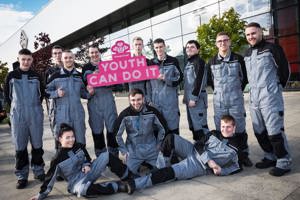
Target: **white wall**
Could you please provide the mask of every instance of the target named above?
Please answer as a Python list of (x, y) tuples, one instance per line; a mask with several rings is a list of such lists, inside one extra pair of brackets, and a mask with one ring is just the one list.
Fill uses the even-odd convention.
[(0, 46), (0, 60), (3, 62), (7, 62), (10, 68), (12, 63), (16, 61), (17, 53), (21, 48), (19, 43), (21, 30), (24, 30), (26, 34), (29, 39), (28, 44), (28, 49), (34, 52), (33, 42), (35, 41), (34, 36), (41, 32), (48, 33), (52, 43), (87, 25), (105, 16), (134, 1), (135, 0), (108, 0), (110, 1), (102, 0), (53, 0), (43, 9), (26, 24), (12, 35), (11, 37)]

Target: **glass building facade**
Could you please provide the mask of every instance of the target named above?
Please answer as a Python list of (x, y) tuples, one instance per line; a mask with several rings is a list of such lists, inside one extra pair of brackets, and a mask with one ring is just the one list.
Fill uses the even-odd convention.
[[(279, 43), (284, 49), (290, 63), (292, 72), (291, 80), (300, 80), (300, 52), (299, 15), (299, 0), (198, 0), (194, 1), (190, 0), (169, 0), (158, 4), (151, 8), (143, 11), (133, 16), (128, 17), (102, 30), (97, 35), (105, 37), (105, 43), (102, 47), (110, 47), (118, 40), (123, 40), (128, 43), (131, 43), (133, 37), (138, 36), (144, 38), (145, 48), (145, 55), (150, 58), (153, 56), (151, 50), (147, 45), (149, 41), (160, 37), (166, 40), (168, 54), (178, 58), (182, 68), (184, 61), (184, 46), (187, 41), (191, 39), (196, 39), (196, 28), (200, 25), (208, 22), (210, 18), (214, 15), (220, 16), (226, 11), (232, 7), (239, 13), (242, 19), (248, 22), (258, 22), (265, 29), (264, 34), (267, 39), (273, 42)], [(110, 50), (103, 55), (103, 60), (111, 59), (111, 54)]]

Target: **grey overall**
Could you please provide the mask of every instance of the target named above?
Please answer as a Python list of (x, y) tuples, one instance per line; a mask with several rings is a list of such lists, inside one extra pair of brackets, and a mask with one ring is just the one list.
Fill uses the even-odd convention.
[[(127, 163), (126, 163), (129, 168), (133, 173), (137, 174), (140, 166), (144, 161), (155, 167), (160, 144), (164, 137), (165, 133), (166, 122), (162, 120), (160, 115), (157, 110), (150, 106), (145, 105), (140, 112), (135, 112), (129, 107), (122, 112), (118, 118), (116, 122), (116, 139), (119, 146), (119, 150), (124, 154), (128, 154)], [(126, 129), (127, 137), (126, 142), (124, 142), (123, 137), (123, 133)], [(158, 134), (155, 137), (155, 131)]]
[(42, 139), (43, 135), (43, 109), (41, 103), (41, 98), (43, 93), (41, 85), (42, 83), (40, 77), (36, 73), (31, 70), (25, 72), (19, 69), (16, 69), (8, 74), (6, 85), (6, 97), (11, 106), (10, 114), (12, 137), (16, 153), (16, 166), (15, 173), (19, 181), (20, 180), (28, 179), (29, 171), (29, 161), (27, 147), (29, 139), (32, 146), (32, 152), (31, 167), (35, 176), (36, 177), (44, 173), (44, 162), (42, 157), (44, 152), (43, 149), (43, 143)]
[(178, 128), (179, 130), (179, 119), (180, 115), (178, 103), (178, 91), (177, 86), (181, 81), (183, 76), (178, 64), (178, 61), (174, 58), (167, 55), (166, 59), (162, 61), (158, 61), (156, 58), (152, 60), (153, 64), (159, 65), (160, 74), (162, 74), (165, 76), (165, 80), (151, 79), (150, 81), (149, 98), (150, 96), (151, 105), (155, 106), (162, 114), (166, 120), (168, 125), (169, 131), (177, 131), (179, 134)]
[[(47, 85), (46, 92), (51, 99), (55, 99), (55, 125), (54, 129), (57, 136), (61, 123), (66, 123), (73, 127), (75, 131), (76, 142), (83, 144), (85, 144), (85, 133), (86, 129), (85, 124), (85, 114), (83, 106), (82, 106), (80, 97), (87, 99), (91, 97), (86, 90), (80, 74), (77, 70), (74, 69), (70, 72), (62, 68), (59, 72), (54, 74), (51, 79)], [(65, 93), (63, 97), (59, 97), (57, 91), (60, 87)]]
[(289, 67), (284, 54), (282, 48), (274, 44), (263, 41), (255, 47), (250, 48), (245, 56), (245, 60), (250, 87), (250, 111), (254, 132), (261, 147), (264, 151), (264, 157), (270, 160), (277, 160), (276, 167), (284, 169), (290, 169), (291, 165), (291, 159), (287, 141), (284, 130), (284, 105), (282, 93), (282, 89), (285, 85), (289, 76)]
[[(188, 141), (177, 135), (173, 135), (174, 139), (174, 153), (184, 159), (180, 162), (171, 166), (169, 162), (170, 158), (164, 157), (162, 153), (160, 153), (158, 158), (157, 167), (160, 168), (161, 172), (154, 172), (146, 176), (141, 177), (134, 180), (137, 189), (141, 189), (153, 186), (153, 185), (170, 180), (169, 177), (163, 177), (164, 176), (162, 172), (168, 172), (170, 166), (174, 172), (173, 179), (183, 180), (192, 178), (198, 176), (206, 175), (208, 167), (207, 164), (208, 160), (214, 160), (221, 168), (221, 175), (223, 176), (228, 175), (240, 169), (238, 162), (238, 157), (235, 149), (226, 145), (227, 141), (221, 141), (214, 136), (210, 136), (208, 140), (205, 144), (204, 150), (200, 153), (195, 149), (194, 145)], [(157, 174), (160, 174), (163, 178), (157, 177)], [(170, 137), (169, 135), (166, 137)], [(165, 178), (165, 180), (161, 180)]]
[[(93, 135), (95, 152), (96, 156), (105, 151), (106, 151), (106, 148), (104, 136), (104, 123), (106, 128), (107, 134), (106, 134), (108, 150), (114, 153), (118, 154), (117, 144), (114, 137), (113, 132), (113, 125), (117, 117), (117, 111), (115, 101), (111, 87), (98, 87), (94, 88), (95, 94), (89, 99), (87, 104), (89, 116), (89, 124)], [(83, 67), (83, 73), (84, 81), (87, 82), (87, 75), (92, 73), (96, 70), (96, 66), (94, 66), (90, 63)]]
[[(189, 124), (189, 128), (193, 133), (193, 140), (199, 140), (201, 136), (209, 131), (207, 124), (207, 93), (205, 89), (206, 85), (207, 76), (207, 72), (204, 61), (201, 60), (197, 54), (189, 59), (185, 67), (184, 72), (184, 94), (183, 101), (186, 105), (188, 124)], [(190, 100), (195, 101), (197, 105), (194, 107), (189, 107), (188, 105)], [(200, 73), (196, 71), (202, 70)], [(199, 69), (203, 67), (205, 69)]]

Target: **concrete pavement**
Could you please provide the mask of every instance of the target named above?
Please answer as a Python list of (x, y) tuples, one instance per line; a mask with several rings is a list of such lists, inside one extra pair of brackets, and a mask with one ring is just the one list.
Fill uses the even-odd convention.
[[(259, 170), (254, 167), (246, 168), (240, 173), (225, 177), (207, 176), (199, 177), (184, 181), (180, 181), (164, 184), (140, 191), (136, 191), (133, 195), (121, 194), (117, 194), (109, 196), (101, 196), (96, 199), (116, 199), (125, 200), (129, 199), (138, 200), (163, 200), (167, 199), (174, 200), (193, 200), (199, 199), (203, 200), (218, 199), (234, 200), (243, 199), (282, 200), (300, 200), (300, 105), (300, 92), (284, 92), (285, 104), (285, 128), (292, 153), (293, 163), (292, 172), (282, 177), (273, 177), (268, 174), (269, 169)], [(32, 171), (30, 174), (28, 188), (21, 190), (15, 189), (16, 180), (13, 172), (14, 166), (14, 149), (11, 140), (9, 125), (0, 124), (0, 199), (14, 199), (16, 200), (27, 199), (39, 192), (40, 182), (33, 179)], [(245, 99), (247, 114), (247, 131), (249, 136), (250, 156), (251, 160), (255, 163), (261, 159), (263, 154), (257, 143), (252, 130), (248, 106), (248, 94), (245, 94)], [(48, 169), (51, 157), (54, 155), (54, 144), (47, 117), (45, 115), (44, 126), (44, 144), (46, 167)], [(66, 182), (59, 182), (54, 185), (53, 191), (49, 195), (48, 199), (77, 199), (77, 197), (67, 193)], [(192, 142), (192, 136), (188, 129), (185, 107), (181, 102), (183, 96), (180, 96), (180, 106), (181, 116), (180, 127), (181, 135)], [(213, 122), (212, 95), (209, 95), (209, 100), (208, 119), (210, 129), (214, 128)], [(91, 133), (87, 122), (87, 146), (91, 156), (94, 157)], [(126, 97), (116, 97), (119, 112), (127, 106), (128, 102)], [(101, 181), (116, 178), (107, 170), (104, 174), (105, 177), (98, 180)], [(84, 106), (86, 107), (86, 101), (83, 101)], [(86, 123), (88, 118), (86, 113)]]

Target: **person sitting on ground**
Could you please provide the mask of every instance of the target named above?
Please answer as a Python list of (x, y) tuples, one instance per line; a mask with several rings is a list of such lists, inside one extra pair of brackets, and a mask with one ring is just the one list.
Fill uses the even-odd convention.
[(101, 153), (93, 162), (91, 159), (86, 149), (81, 145), (75, 142), (75, 136), (74, 129), (70, 126), (68, 124), (62, 123), (59, 130), (58, 139), (61, 145), (52, 161), (51, 160), (50, 168), (47, 173), (45, 180), (42, 185), (39, 193), (30, 199), (33, 200), (40, 200), (46, 198), (51, 191), (55, 182), (57, 174), (61, 176), (68, 182), (68, 190), (69, 192), (78, 196), (92, 196), (104, 194), (112, 194), (118, 192), (130, 192), (130, 187), (123, 182), (119, 181), (111, 183), (94, 183), (101, 175), (101, 174), (106, 168), (106, 166), (121, 179), (129, 178), (132, 174), (128, 169), (119, 159), (108, 152)]

